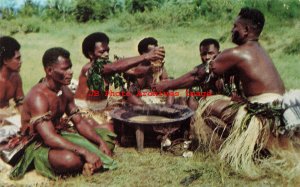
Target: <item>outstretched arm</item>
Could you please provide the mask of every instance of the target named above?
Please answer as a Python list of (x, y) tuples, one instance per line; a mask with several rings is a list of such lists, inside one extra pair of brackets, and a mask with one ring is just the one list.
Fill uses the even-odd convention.
[(211, 62), (210, 67), (211, 71), (216, 74), (218, 75), (222, 75), (223, 73), (227, 72), (235, 67), (241, 60), (242, 55), (241, 55), (239, 50), (235, 48), (231, 49), (224, 50), (223, 52), (222, 52)]
[(204, 66), (201, 66), (185, 74), (178, 78), (173, 80), (163, 81), (153, 85), (152, 88), (157, 91), (159, 92), (161, 91), (174, 90), (184, 88), (189, 88), (193, 86), (199, 82), (199, 81), (203, 81), (206, 75), (205, 71)]
[(140, 66), (139, 64), (139, 66), (132, 68), (126, 71), (125, 74), (126, 75), (131, 78), (140, 78), (145, 76), (145, 74), (148, 74), (146, 73), (151, 72), (151, 66)]
[(165, 55), (165, 52), (163, 48), (153, 48), (152, 50), (147, 53), (144, 54), (139, 56), (127, 58), (124, 58), (120, 59), (113, 63), (104, 65), (102, 72), (105, 75), (110, 75), (116, 73), (124, 72), (131, 68), (136, 66), (142, 62), (145, 61), (163, 60)]

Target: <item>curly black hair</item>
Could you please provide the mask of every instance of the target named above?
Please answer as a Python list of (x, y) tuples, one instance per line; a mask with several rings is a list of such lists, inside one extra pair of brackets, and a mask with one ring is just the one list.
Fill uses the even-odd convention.
[(262, 31), (264, 26), (265, 20), (263, 13), (257, 9), (245, 7), (241, 9), (238, 15), (240, 16), (240, 18), (250, 21), (250, 23), (254, 32), (259, 36), (261, 32)]
[(66, 49), (59, 47), (55, 47), (51, 48), (45, 51), (44, 56), (43, 54), (42, 60), (44, 68), (52, 65), (52, 64), (57, 62), (59, 56), (64, 57), (64, 58), (69, 59), (70, 57), (70, 53)]
[(13, 58), (15, 54), (15, 51), (19, 51), (21, 47), (18, 41), (15, 39), (9, 36), (4, 36), (0, 37), (0, 68), (1, 68), (4, 62), (4, 60)]
[(138, 50), (139, 54), (142, 54), (148, 52), (148, 45), (151, 45), (158, 46), (158, 42), (155, 38), (151, 37), (148, 37), (143, 39), (139, 42), (138, 46)]
[(215, 39), (211, 38), (207, 38), (207, 39), (202, 40), (199, 45), (199, 50), (201, 46), (207, 46), (213, 44), (219, 51), (220, 47), (219, 42)]
[(94, 52), (95, 46), (95, 45), (97, 42), (101, 42), (104, 43), (109, 44), (109, 37), (104, 33), (100, 32), (96, 32), (89, 35), (83, 40), (82, 47), (82, 51), (85, 57), (89, 59), (89, 53)]

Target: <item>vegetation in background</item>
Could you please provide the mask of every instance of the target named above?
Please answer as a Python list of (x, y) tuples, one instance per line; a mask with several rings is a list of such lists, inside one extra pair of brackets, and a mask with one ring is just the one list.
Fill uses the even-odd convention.
[[(81, 44), (85, 36), (93, 32), (100, 31), (106, 32), (110, 38), (110, 54), (127, 57), (137, 55), (137, 44), (143, 37), (152, 36), (158, 39), (159, 45), (163, 45), (166, 50), (165, 66), (170, 76), (177, 77), (187, 72), (200, 63), (199, 51), (198, 47), (201, 40), (208, 37), (217, 38), (221, 44), (221, 50), (234, 46), (231, 41), (230, 32), (233, 22), (241, 7), (247, 6), (259, 8), (266, 15), (266, 24), (260, 40), (264, 48), (268, 51), (285, 83), (287, 89), (300, 88), (299, 79), (300, 27), (300, 0), (294, 0), (100, 0), (49, 0), (47, 5), (42, 7), (28, 1), (26, 5), (17, 11), (9, 8), (1, 8), (0, 35), (12, 35), (21, 43), (22, 63), (21, 73), (25, 94), (44, 74), (41, 59), (45, 50), (51, 47), (58, 46), (64, 47), (70, 51), (73, 64), (74, 78), (78, 78), (81, 68), (87, 61), (81, 51)], [(183, 185), (196, 186), (237, 186), (244, 184), (251, 186), (283, 186), (296, 184), (277, 175), (270, 174), (258, 180), (251, 180), (238, 175), (230, 170), (224, 163), (219, 163), (217, 159), (206, 153), (201, 153), (190, 159), (165, 155), (160, 155), (157, 149), (147, 149), (141, 154), (132, 149), (118, 148), (115, 157), (119, 163), (119, 169), (87, 177), (79, 176), (72, 178), (64, 179), (54, 182), (52, 186), (179, 186)]]

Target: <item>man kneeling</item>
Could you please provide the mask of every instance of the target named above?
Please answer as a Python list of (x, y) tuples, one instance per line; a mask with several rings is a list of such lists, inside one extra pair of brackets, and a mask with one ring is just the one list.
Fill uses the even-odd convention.
[[(95, 123), (91, 123), (80, 115), (79, 111), (74, 102), (72, 91), (66, 86), (70, 84), (73, 73), (71, 69), (72, 65), (69, 52), (62, 48), (51, 48), (46, 51), (43, 57), (43, 64), (46, 75), (43, 81), (34, 86), (27, 95), (24, 101), (24, 106), (22, 114), (22, 133), (30, 137), (34, 136), (35, 140), (26, 148), (25, 153), (21, 159), (13, 169), (11, 174), (11, 178), (18, 178), (25, 174), (28, 163), (34, 161), (35, 168), (37, 172), (52, 178), (57, 174), (70, 174), (82, 171), (85, 174), (92, 174), (102, 167), (111, 169), (114, 165), (114, 161), (109, 157), (112, 153), (104, 139), (109, 140), (109, 136), (113, 136), (114, 134), (104, 129), (99, 128)], [(79, 133), (70, 132), (70, 128), (62, 117), (65, 113), (75, 126), (75, 130)]]

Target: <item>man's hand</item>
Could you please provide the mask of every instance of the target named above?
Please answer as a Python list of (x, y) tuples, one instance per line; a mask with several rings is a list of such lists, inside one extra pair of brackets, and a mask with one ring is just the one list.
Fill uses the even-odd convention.
[(156, 47), (152, 49), (147, 53), (145, 55), (145, 60), (148, 61), (153, 61), (160, 60), (162, 61), (164, 59), (165, 55), (165, 51), (163, 47)]
[(99, 157), (94, 153), (90, 152), (86, 152), (84, 155), (84, 157), (86, 161), (86, 163), (83, 170), (83, 173), (87, 173), (85, 174), (90, 175), (92, 174), (98, 169), (102, 166), (102, 163)]
[(102, 151), (109, 156), (112, 156), (112, 152), (111, 151), (105, 142), (101, 142), (99, 147), (101, 151)]
[(160, 92), (167, 91), (167, 83), (166, 85), (165, 81), (162, 81), (158, 83), (153, 83), (151, 86), (152, 90), (155, 91)]

